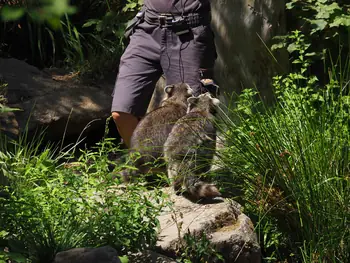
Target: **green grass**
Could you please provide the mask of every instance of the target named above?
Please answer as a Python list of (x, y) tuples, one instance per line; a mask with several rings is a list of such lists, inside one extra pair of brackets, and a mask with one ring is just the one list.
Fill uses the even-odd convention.
[(6, 8), (0, 14), (4, 20), (0, 21), (3, 29), (0, 35), (2, 44), (0, 52), (11, 57), (27, 60), (29, 64), (39, 67), (58, 67), (80, 73), (83, 77), (96, 78), (104, 78), (107, 72), (113, 72), (117, 68), (118, 62), (124, 48), (123, 35), (126, 22), (133, 16), (140, 5), (139, 1), (101, 0), (75, 1), (74, 6), (70, 6), (68, 0), (56, 1), (21, 1), (18, 7)]
[(344, 63), (348, 66), (341, 70), (335, 64), (329, 72), (330, 82), (324, 87), (318, 87), (316, 78), (308, 77), (302, 65), (301, 71), (282, 77), (275, 77), (276, 105), (271, 108), (265, 108), (260, 100), (253, 99), (258, 92), (248, 89), (241, 94), (235, 109), (229, 109), (229, 113), (223, 118), (225, 146), (219, 155), (222, 167), (228, 167), (232, 175), (231, 182), (240, 182), (244, 192), (243, 199), (248, 213), (254, 218), (266, 261), (287, 259), (291, 262), (350, 262), (350, 157), (350, 137), (349, 128), (350, 122), (349, 63)]

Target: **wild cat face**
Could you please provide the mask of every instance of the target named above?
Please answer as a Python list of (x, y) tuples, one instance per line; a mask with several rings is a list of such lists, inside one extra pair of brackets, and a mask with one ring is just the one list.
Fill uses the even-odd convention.
[(188, 107), (187, 112), (200, 111), (202, 111), (214, 114), (215, 113), (217, 108), (220, 104), (220, 100), (211, 96), (209, 92), (205, 92), (207, 93), (202, 94), (197, 97), (189, 97), (187, 100), (188, 103)]
[(175, 84), (167, 85), (164, 89), (164, 90), (166, 94), (166, 99), (168, 99), (172, 97), (174, 97), (182, 99), (186, 99), (192, 96), (194, 91), (192, 89), (187, 83), (179, 83)]

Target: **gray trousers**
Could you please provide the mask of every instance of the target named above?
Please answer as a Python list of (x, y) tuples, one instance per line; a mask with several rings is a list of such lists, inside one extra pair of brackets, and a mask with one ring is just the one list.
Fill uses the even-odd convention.
[(216, 53), (213, 33), (209, 25), (202, 25), (191, 28), (191, 32), (178, 36), (170, 28), (163, 28), (156, 25), (151, 25), (146, 22), (143, 22), (137, 26), (124, 53), (121, 58), (117, 77), (113, 93), (112, 111), (129, 113), (137, 117), (141, 117), (145, 114), (154, 90), (156, 83), (162, 74), (164, 74), (168, 85), (180, 82), (184, 82), (188, 83), (198, 96), (201, 92), (200, 75), (201, 69), (212, 69), (216, 58)]

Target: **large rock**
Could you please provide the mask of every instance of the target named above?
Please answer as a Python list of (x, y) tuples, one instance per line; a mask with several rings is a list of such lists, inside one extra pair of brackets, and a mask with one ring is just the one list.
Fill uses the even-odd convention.
[(56, 255), (53, 263), (110, 263), (121, 263), (116, 250), (109, 246), (103, 246), (105, 247), (93, 248), (76, 248), (61, 252)]
[(215, 42), (218, 55), (215, 67), (215, 76), (222, 90), (230, 94), (232, 91), (239, 92), (244, 88), (251, 88), (256, 86), (264, 97), (268, 100), (271, 96), (271, 78), (275, 72), (286, 70), (288, 63), (288, 58), (286, 53), (275, 53), (274, 55), (278, 62), (275, 61), (266, 47), (270, 47), (272, 37), (284, 33), (286, 29), (285, 12), (285, 0), (220, 0), (216, 1), (211, 1), (212, 9), (212, 26), (215, 36)]
[[(112, 94), (114, 86), (114, 78), (103, 83), (91, 85), (81, 83), (77, 81), (74, 75), (60, 73), (56, 74), (51, 70), (42, 71), (37, 68), (26, 63), (26, 62), (14, 59), (6, 59), (0, 58), (0, 80), (8, 84), (6, 96), (9, 107), (17, 108), (21, 110), (14, 112), (0, 115), (0, 130), (4, 131), (15, 136), (24, 131), (28, 131), (30, 135), (38, 128), (46, 128), (46, 139), (51, 140), (61, 140), (64, 136), (70, 138), (77, 138), (84, 130), (84, 134), (89, 133), (94, 133), (97, 129), (104, 128), (106, 118), (110, 117), (110, 112), (112, 100)], [(157, 83), (155, 90), (148, 109), (150, 111), (158, 107), (164, 96), (165, 79), (162, 76)]]
[[(103, 246), (105, 247), (93, 248), (75, 248), (65, 251), (57, 253), (53, 263), (121, 263), (121, 261), (116, 250), (109, 246)], [(165, 256), (149, 250), (145, 250), (137, 253), (128, 253), (127, 258), (129, 263), (177, 263), (174, 260)]]
[(91, 121), (95, 120), (95, 123), (90, 124), (90, 130), (104, 124), (105, 119), (109, 117), (112, 98), (113, 84), (103, 84), (98, 86), (84, 85), (76, 82), (72, 76), (68, 75), (61, 77), (55, 77), (48, 73), (40, 70), (22, 61), (14, 59), (0, 59), (0, 77), (4, 82), (8, 83), (6, 96), (8, 101), (8, 106), (21, 109), (13, 113), (5, 114), (0, 115), (0, 129), (15, 135), (26, 130), (30, 133), (34, 131), (38, 128), (47, 128), (48, 139), (53, 140), (62, 139), (63, 136), (78, 136)]
[(254, 227), (251, 221), (245, 214), (241, 212), (240, 205), (234, 201), (228, 201), (219, 199), (215, 202), (206, 204), (198, 204), (190, 201), (181, 196), (171, 195), (171, 199), (175, 205), (170, 210), (164, 211), (162, 215), (158, 217), (161, 229), (158, 238), (157, 246), (160, 253), (171, 256), (174, 256), (181, 245), (184, 234), (188, 231), (195, 236), (203, 231), (210, 236), (210, 242), (223, 256), (227, 262), (252, 263), (257, 263), (261, 262), (261, 253)]

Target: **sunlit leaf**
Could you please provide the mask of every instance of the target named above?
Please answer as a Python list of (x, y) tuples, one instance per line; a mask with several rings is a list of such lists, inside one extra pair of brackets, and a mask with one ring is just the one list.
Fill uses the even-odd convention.
[(7, 21), (11, 21), (20, 19), (24, 14), (25, 13), (25, 9), (21, 7), (15, 7), (3, 6), (0, 11), (0, 15), (2, 19), (2, 20)]
[(121, 256), (123, 257), (119, 257), (119, 258), (121, 262), (122, 263), (129, 263), (129, 260), (127, 256)]
[(335, 27), (344, 26), (349, 27), (350, 25), (350, 15), (346, 15), (342, 14), (341, 16), (336, 17), (332, 23), (330, 23), (330, 27)]
[(280, 49), (285, 47), (285, 44), (283, 43), (276, 43), (278, 44), (274, 44), (271, 46), (271, 50), (275, 50)]
[(294, 43), (292, 43), (288, 45), (287, 49), (289, 53), (291, 53), (297, 50), (298, 50), (298, 46)]
[(323, 5), (323, 4), (319, 6), (318, 11), (318, 12), (315, 18), (318, 19), (326, 19), (330, 18), (331, 15), (336, 11), (341, 9), (337, 3), (333, 3), (329, 5)]
[(16, 111), (20, 111), (20, 109), (16, 108), (12, 108), (1, 105), (0, 106), (0, 113), (4, 113)]
[(317, 19), (315, 20), (310, 20), (311, 23), (314, 28), (314, 30), (319, 31), (324, 29), (327, 25), (328, 24), (326, 20), (322, 19)]
[(84, 29), (85, 27), (89, 27), (98, 23), (99, 23), (99, 20), (95, 19), (92, 19), (87, 22), (83, 24)]
[(58, 17), (54, 17), (50, 19), (47, 20), (49, 21), (47, 21), (50, 26), (54, 29), (59, 29), (61, 27), (60, 18)]

